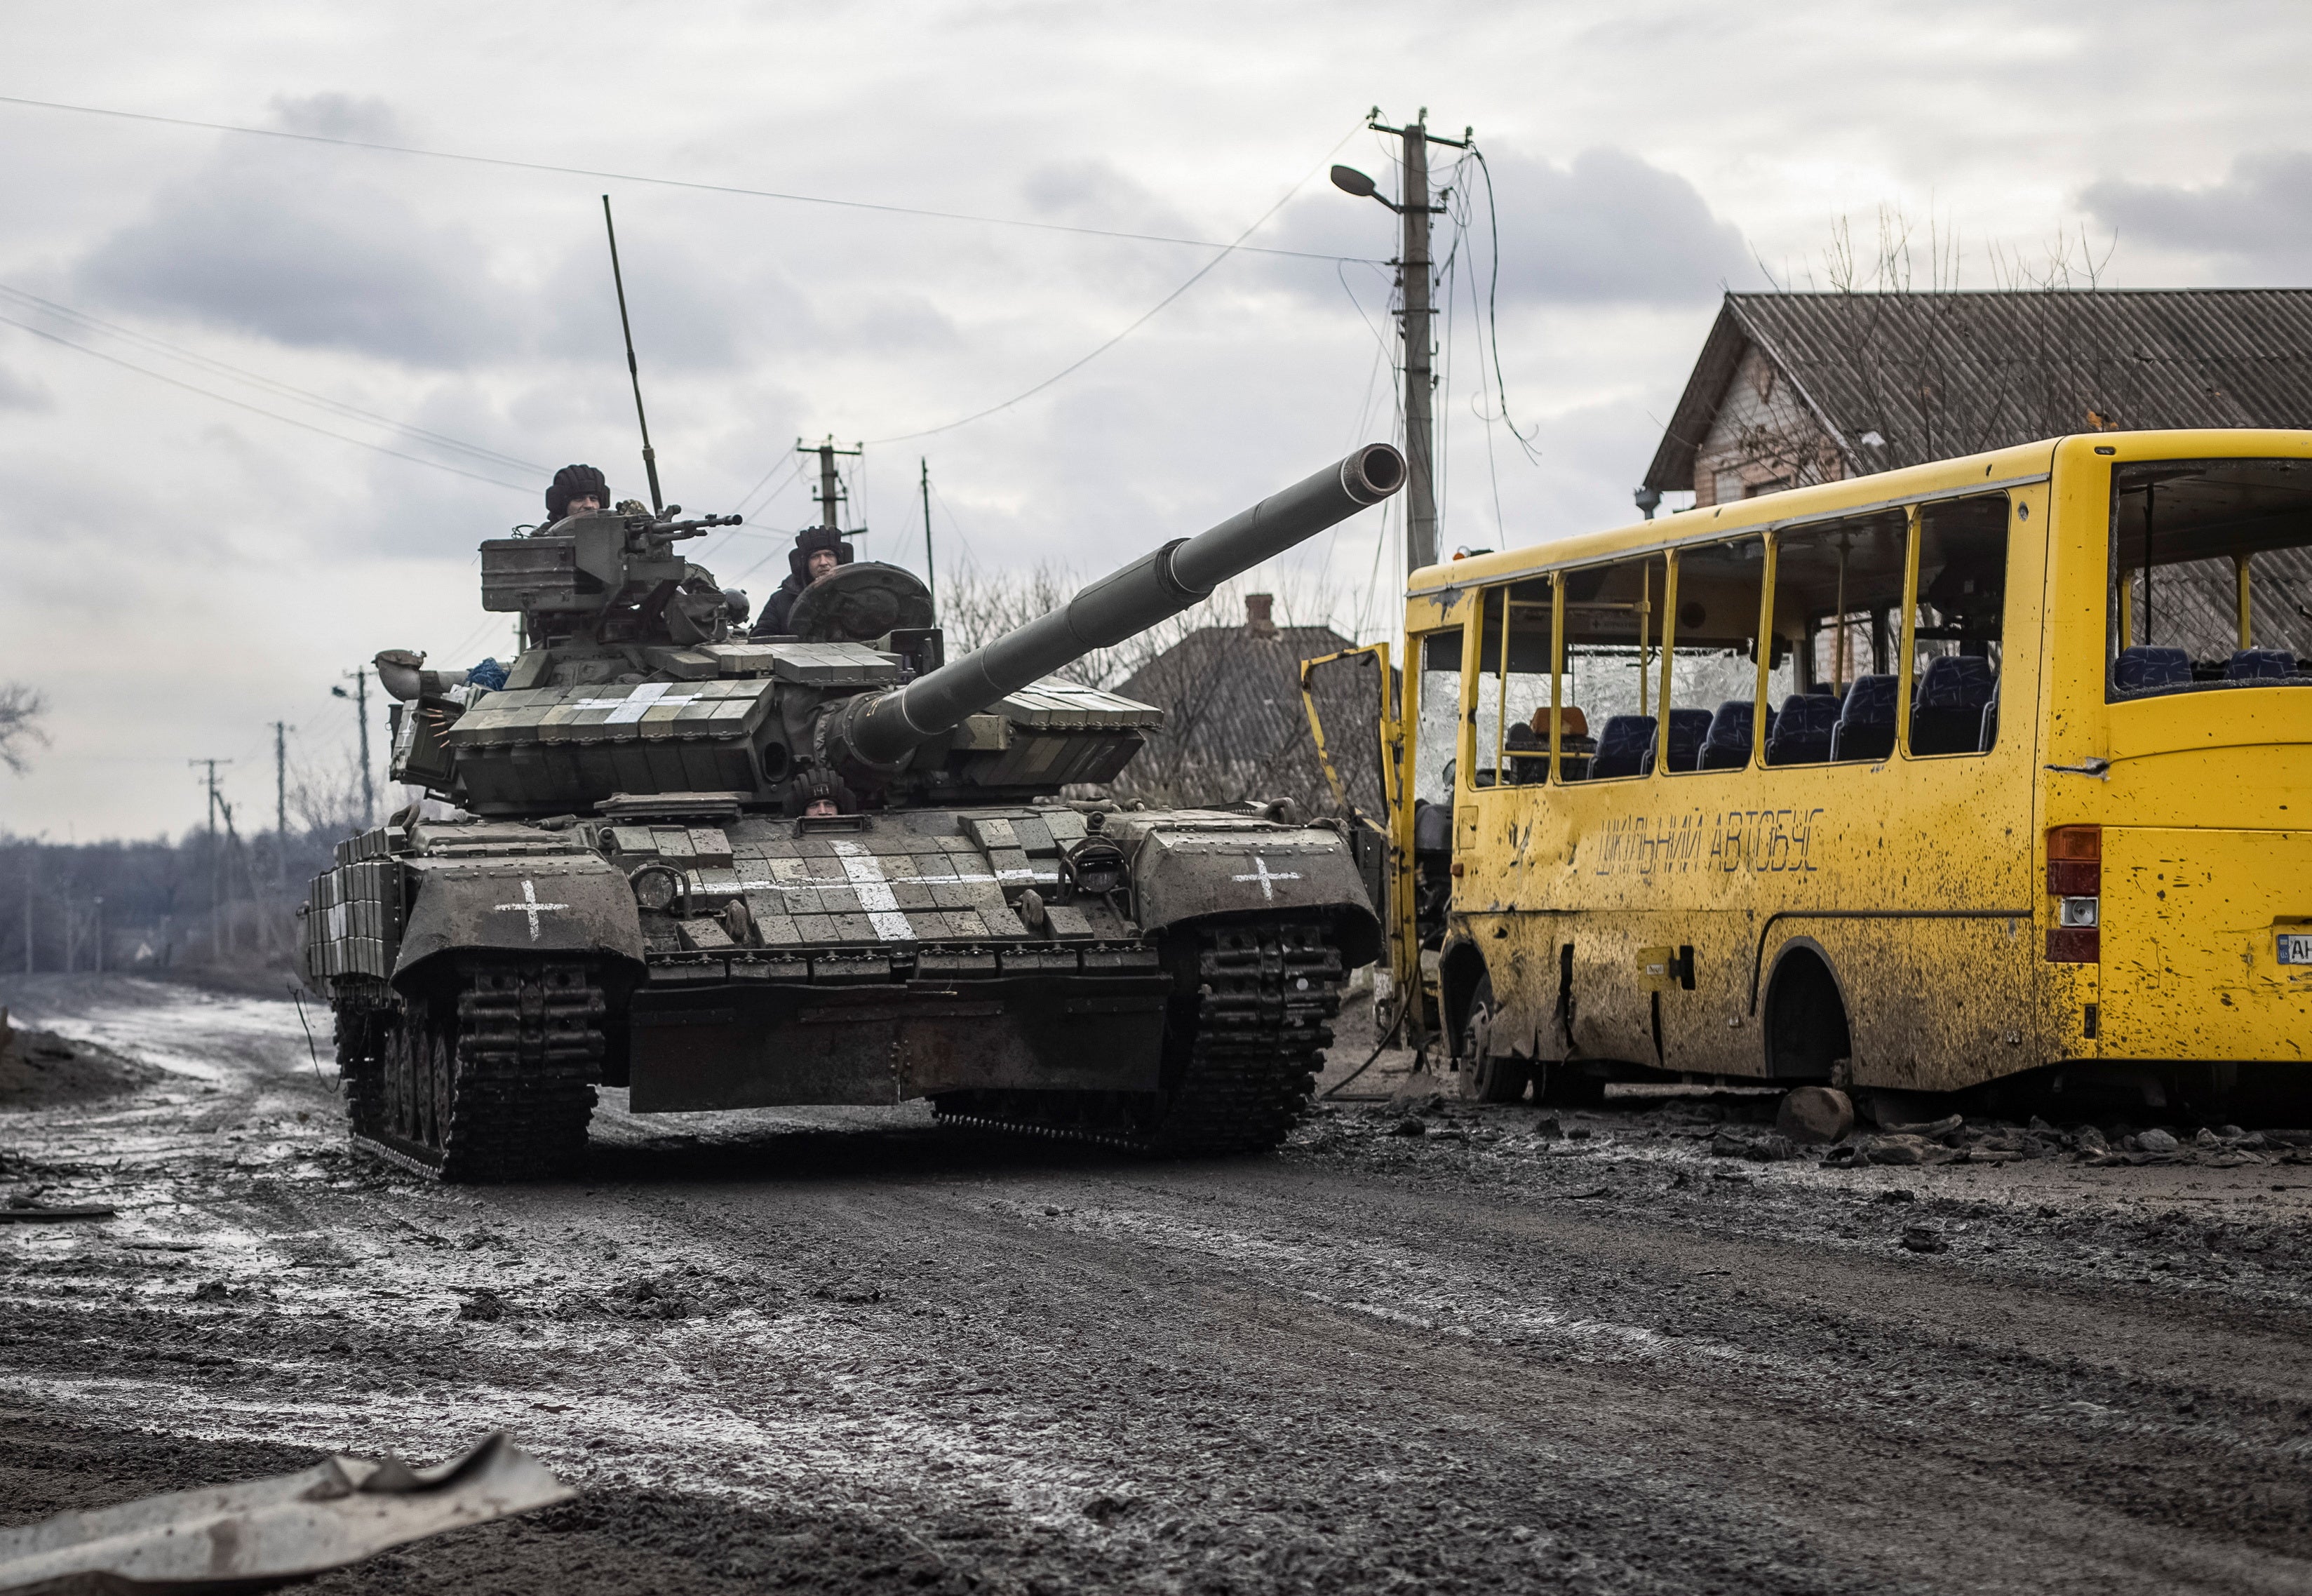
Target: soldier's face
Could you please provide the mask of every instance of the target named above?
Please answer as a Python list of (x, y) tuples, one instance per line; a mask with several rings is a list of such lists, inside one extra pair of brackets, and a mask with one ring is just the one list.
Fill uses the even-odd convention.
[(823, 578), (836, 568), (839, 562), (836, 555), (833, 550), (819, 549), (811, 552), (808, 557), (806, 567), (810, 580), (814, 583)]
[(569, 501), (565, 513), (572, 515), (598, 512), (603, 507), (600, 497), (591, 493), (574, 495)]
[(840, 811), (833, 800), (823, 797), (812, 800), (804, 812), (806, 817), (827, 817), (838, 815)]

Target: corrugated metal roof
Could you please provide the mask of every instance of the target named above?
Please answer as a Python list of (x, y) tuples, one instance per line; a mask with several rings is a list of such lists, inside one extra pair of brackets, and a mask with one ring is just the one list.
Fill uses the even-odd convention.
[(1695, 457), (1747, 347), (1756, 345), (1796, 389), (1856, 475), (2102, 428), (2312, 426), (2312, 289), (2198, 289), (1846, 294), (1729, 294), (1644, 479), (1664, 492), (1693, 488)]
[[(1200, 627), (1134, 673), (1117, 690), (1166, 711), (1166, 724), (1146, 733), (1149, 746), (1115, 785), (1119, 794), (1147, 793), (1182, 802), (1233, 802), (1248, 796), (1292, 795), (1319, 812), (1335, 809), (1318, 766), (1300, 693), (1300, 663), (1353, 647), (1352, 642), (1326, 627), (1281, 627), (1263, 636), (1240, 626)], [(1371, 737), (1379, 706), (1370, 675), (1331, 671), (1319, 676), (1314, 688), (1338, 767), (1360, 808), (1379, 811), (1378, 749)]]

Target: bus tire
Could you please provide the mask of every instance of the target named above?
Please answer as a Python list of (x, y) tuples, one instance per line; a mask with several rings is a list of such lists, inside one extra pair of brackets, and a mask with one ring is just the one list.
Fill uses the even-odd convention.
[(1489, 974), (1479, 977), (1460, 1031), (1461, 1090), (1464, 1099), (1492, 1103), (1510, 1103), (1522, 1101), (1532, 1067), (1524, 1060), (1490, 1051), (1490, 1035), (1496, 1009)]

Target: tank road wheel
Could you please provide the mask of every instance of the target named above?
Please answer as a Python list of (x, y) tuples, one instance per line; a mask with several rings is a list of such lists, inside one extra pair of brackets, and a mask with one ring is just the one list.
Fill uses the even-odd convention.
[(474, 961), (433, 995), (410, 998), (386, 1017), (377, 1090), (349, 1092), (355, 1142), (365, 1150), (436, 1179), (482, 1183), (550, 1178), (573, 1173), (582, 1162), (604, 1044), (605, 996), (587, 965)]
[(1460, 1089), (1464, 1099), (1490, 1103), (1513, 1103), (1523, 1099), (1532, 1071), (1528, 1063), (1507, 1054), (1491, 1052), (1491, 1034), (1497, 1010), (1489, 974), (1479, 978), (1459, 1035)]
[(1332, 1034), (1327, 1022), (1338, 1012), (1344, 968), (1323, 925), (1269, 923), (1209, 927), (1185, 934), (1168, 951), (1182, 984), (1167, 1013), (1162, 1092), (980, 1091), (942, 1094), (934, 1103), (941, 1123), (1062, 1137), (1150, 1153), (1191, 1156), (1265, 1151), (1279, 1144), (1305, 1108)]

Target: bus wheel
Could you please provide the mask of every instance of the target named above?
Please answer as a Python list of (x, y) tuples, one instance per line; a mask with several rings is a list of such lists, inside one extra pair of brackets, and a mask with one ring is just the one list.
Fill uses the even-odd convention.
[(1783, 957), (1775, 972), (1765, 1005), (1768, 1076), (1777, 1080), (1826, 1081), (1833, 1079), (1836, 1062), (1851, 1058), (1852, 1048), (1848, 1019), (1837, 985), (1824, 960), (1811, 951), (1800, 948)]
[(1496, 1009), (1489, 974), (1479, 978), (1459, 1036), (1462, 1095), (1467, 1099), (1493, 1104), (1520, 1101), (1526, 1091), (1530, 1067), (1524, 1060), (1489, 1051), (1491, 1032)]

